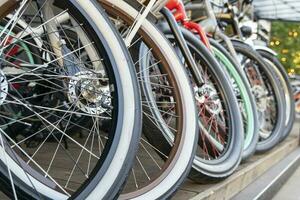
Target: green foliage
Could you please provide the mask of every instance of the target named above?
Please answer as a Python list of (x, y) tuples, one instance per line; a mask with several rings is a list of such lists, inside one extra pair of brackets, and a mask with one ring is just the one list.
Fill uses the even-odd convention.
[(287, 22), (273, 22), (272, 25), (272, 35), (270, 43), (270, 47), (274, 49), (279, 55), (278, 56), (281, 62), (285, 67), (289, 73), (294, 74), (292, 73), (300, 74), (300, 24)]

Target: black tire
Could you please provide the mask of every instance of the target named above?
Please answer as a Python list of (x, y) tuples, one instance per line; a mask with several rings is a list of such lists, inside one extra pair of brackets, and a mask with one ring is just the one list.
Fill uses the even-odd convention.
[[(232, 40), (233, 45), (237, 53), (240, 54), (251, 61), (251, 62), (255, 62), (260, 76), (263, 74), (264, 78), (264, 83), (266, 82), (269, 86), (275, 100), (276, 106), (275, 105), (276, 113), (276, 117), (273, 128), (272, 127), (271, 134), (265, 139), (260, 139), (256, 149), (258, 153), (262, 153), (271, 149), (279, 142), (282, 134), (281, 130), (284, 126), (285, 113), (284, 110), (284, 94), (278, 83), (279, 81), (272, 69), (268, 66), (260, 55), (250, 46), (240, 41)], [(249, 76), (248, 78), (250, 83)]]
[(255, 153), (259, 137), (258, 117), (257, 116), (255, 100), (251, 92), (251, 89), (247, 79), (244, 73), (242, 72), (240, 67), (232, 57), (228, 51), (220, 44), (216, 41), (212, 39), (210, 39), (210, 44), (224, 54), (232, 65), (233, 65), (243, 82), (244, 88), (247, 91), (249, 100), (251, 102), (251, 106), (253, 113), (253, 118), (254, 124), (253, 131), (250, 144), (246, 146), (245, 145), (243, 151), (242, 160), (245, 161), (246, 160)]
[(285, 126), (283, 127), (282, 134), (280, 141), (283, 141), (290, 133), (294, 123), (295, 119), (295, 104), (294, 100), (292, 87), (290, 83), (288, 75), (285, 70), (283, 66), (275, 55), (265, 50), (260, 50), (260, 49), (256, 51), (267, 61), (267, 62), (273, 70), (276, 75), (277, 75), (281, 85), (284, 91), (285, 101), (284, 101), (286, 109), (286, 117)]
[[(231, 84), (229, 76), (225, 70), (220, 66), (214, 57), (198, 38), (189, 31), (183, 28), (182, 27), (182, 32), (192, 53), (197, 54), (197, 58), (202, 61), (209, 72), (209, 76), (213, 77), (213, 81), (216, 85), (217, 89), (220, 94), (223, 103), (227, 113), (229, 128), (228, 134), (230, 139), (226, 148), (220, 157), (211, 160), (203, 158), (196, 154), (193, 165), (193, 168), (189, 174), (189, 178), (196, 182), (200, 183), (215, 182), (227, 177), (233, 173), (240, 163), (242, 155), (243, 143), (243, 125), (238, 103)], [(160, 28), (171, 42), (176, 43), (170, 29), (165, 25), (161, 25)], [(198, 142), (198, 154), (204, 142), (207, 142), (207, 139), (203, 140), (202, 141), (201, 136)], [(177, 49), (179, 54), (180, 55), (179, 49)], [(201, 71), (200, 67), (199, 65), (199, 70)]]

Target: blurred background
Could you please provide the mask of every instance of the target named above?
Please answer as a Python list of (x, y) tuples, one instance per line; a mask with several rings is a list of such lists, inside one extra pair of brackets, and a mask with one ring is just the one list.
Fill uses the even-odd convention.
[(276, 51), (281, 62), (285, 67), (289, 74), (292, 75), (296, 74), (300, 75), (300, 23), (294, 22), (287, 22), (273, 21), (271, 27), (271, 36), (269, 44), (272, 49)]

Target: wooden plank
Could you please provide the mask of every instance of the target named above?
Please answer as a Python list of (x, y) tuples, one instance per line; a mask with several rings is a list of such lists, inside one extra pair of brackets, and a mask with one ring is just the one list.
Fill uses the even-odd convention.
[[(227, 179), (219, 183), (215, 184), (210, 184), (204, 185), (196, 184), (189, 180), (184, 183), (177, 194), (172, 199), (179, 200), (191, 199), (194, 200), (210, 200), (229, 199), (242, 190), (248, 185), (281, 160), (287, 155), (294, 150), (299, 146), (299, 123), (294, 126), (293, 134), (289, 137), (283, 142), (279, 144), (272, 150), (264, 154), (256, 155), (251, 158), (245, 163), (242, 164), (234, 174)], [(190, 196), (183, 197), (181, 194), (182, 190), (192, 192)]]

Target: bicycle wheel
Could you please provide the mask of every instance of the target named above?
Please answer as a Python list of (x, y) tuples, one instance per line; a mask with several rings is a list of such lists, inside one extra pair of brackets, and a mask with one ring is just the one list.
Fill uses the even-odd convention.
[[(191, 167), (197, 140), (197, 129), (196, 110), (193, 98), (193, 93), (184, 69), (181, 63), (169, 42), (164, 37), (150, 20), (145, 20), (132, 43), (128, 48), (136, 65), (137, 75), (142, 91), (143, 126), (142, 137), (134, 165), (122, 192), (119, 199), (165, 199), (170, 197), (185, 179)], [(123, 1), (112, 1), (99, 1), (125, 39), (140, 12), (138, 11), (143, 7), (134, 7)], [(161, 146), (155, 146), (151, 139), (163, 141)]]
[(255, 96), (259, 119), (260, 125), (260, 138), (257, 147), (257, 152), (264, 152), (274, 147), (279, 141), (281, 137), (281, 131), (284, 124), (285, 113), (283, 109), (284, 109), (284, 94), (278, 83), (277, 77), (259, 54), (248, 45), (242, 42), (236, 41), (232, 41), (235, 49), (238, 54), (238, 58), (251, 86), (253, 95)]
[(256, 147), (259, 137), (259, 130), (257, 112), (255, 101), (252, 95), (251, 91), (250, 86), (247, 79), (239, 67), (224, 47), (214, 40), (210, 39), (210, 43), (212, 47), (215, 56), (219, 62), (223, 67), (229, 74), (231, 78), (235, 93), (238, 99), (243, 118), (244, 126), (244, 141), (243, 160), (245, 160), (255, 153)]
[[(120, 37), (102, 10), (90, 1), (71, 1), (67, 0), (53, 1), (24, 1), (20, 2), (19, 7), (1, 20), (0, 46), (1, 68), (1, 97), (0, 173), (1, 188), (9, 197), (19, 199), (91, 199), (114, 198), (123, 183), (130, 168), (138, 143), (141, 126), (141, 110), (140, 97), (137, 81), (130, 56)], [(76, 43), (69, 42), (65, 27), (67, 25), (76, 35)], [(38, 144), (33, 146), (25, 143), (31, 139)], [(109, 128), (103, 126), (104, 121)]]
[[(193, 169), (188, 177), (193, 180), (201, 183), (214, 182), (231, 175), (238, 166), (240, 162), (243, 148), (243, 130), (242, 117), (240, 113), (238, 103), (231, 84), (230, 79), (227, 73), (217, 62), (212, 55), (201, 42), (198, 38), (187, 30), (182, 28), (182, 32), (186, 40), (192, 54), (197, 64), (199, 70), (202, 74), (205, 81), (203, 86), (197, 86), (190, 74), (190, 79), (194, 89), (194, 96), (198, 110), (198, 121), (200, 128), (198, 146), (193, 163)], [(177, 51), (184, 64), (184, 60), (177, 45), (173, 35), (167, 26), (161, 26), (166, 37), (170, 40)], [(188, 69), (188, 73), (191, 74)]]
[(263, 57), (265, 61), (273, 70), (276, 75), (280, 81), (281, 86), (284, 92), (285, 102), (284, 100), (285, 106), (285, 110), (284, 108), (286, 114), (285, 125), (283, 128), (282, 132), (281, 141), (283, 141), (289, 134), (290, 133), (294, 123), (295, 119), (295, 104), (293, 96), (293, 93), (291, 85), (289, 81), (289, 78), (284, 68), (280, 62), (277, 57), (269, 52), (262, 50), (257, 50), (258, 53)]

